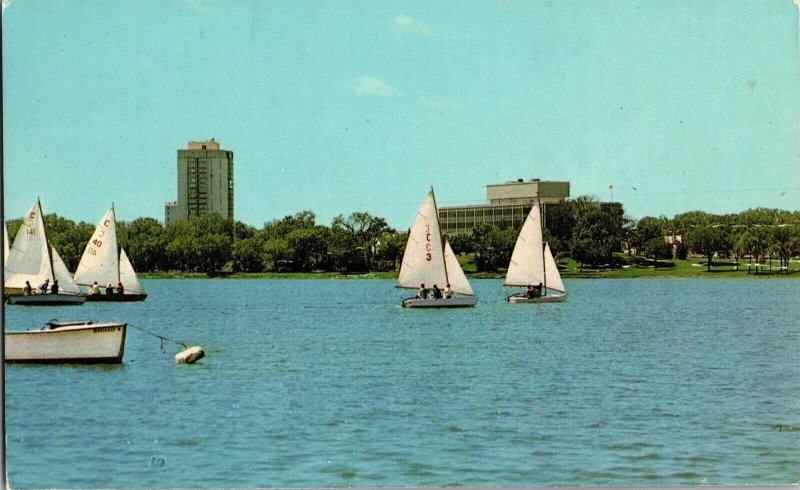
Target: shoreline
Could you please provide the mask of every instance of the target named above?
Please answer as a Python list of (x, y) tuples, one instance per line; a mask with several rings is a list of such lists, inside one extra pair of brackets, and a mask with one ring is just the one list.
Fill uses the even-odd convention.
[[(671, 279), (700, 279), (704, 280), (727, 279), (800, 279), (800, 269), (793, 269), (786, 273), (775, 271), (761, 271), (757, 274), (752, 271), (749, 275), (746, 269), (734, 270), (705, 270), (688, 273), (682, 270), (656, 269), (652, 268), (595, 270), (587, 271), (561, 271), (562, 279), (640, 279), (644, 278)], [(239, 273), (225, 274), (210, 274), (195, 272), (166, 271), (168, 272), (138, 273), (140, 279), (268, 279), (295, 280), (321, 279), (338, 280), (397, 280), (398, 272), (379, 272), (344, 274), (333, 272), (298, 272), (294, 273), (282, 272)], [(503, 279), (506, 274), (502, 272), (485, 273), (467, 272), (466, 275), (469, 280), (496, 279)]]

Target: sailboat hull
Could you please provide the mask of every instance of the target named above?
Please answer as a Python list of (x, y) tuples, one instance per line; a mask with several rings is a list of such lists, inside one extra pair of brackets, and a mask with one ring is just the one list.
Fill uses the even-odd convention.
[(56, 294), (15, 295), (8, 296), (7, 303), (11, 305), (40, 306), (54, 306), (77, 305), (81, 305), (86, 301), (86, 297), (82, 295), (66, 294), (58, 293)]
[(406, 308), (447, 308), (470, 307), (474, 307), (477, 302), (477, 298), (473, 296), (467, 296), (457, 297), (455, 296), (450, 298), (432, 299), (418, 299), (414, 297), (404, 299), (402, 302), (402, 306)]
[(65, 363), (88, 364), (121, 364), (124, 351), (127, 323), (94, 323), (86, 321), (77, 322), (51, 322), (48, 329), (19, 332), (8, 332), (4, 333), (5, 353), (5, 361), (9, 363)]
[(549, 293), (543, 296), (534, 298), (528, 298), (525, 293), (520, 293), (507, 297), (507, 301), (510, 303), (548, 303), (561, 302), (565, 301), (567, 297), (567, 293)]
[(90, 302), (131, 302), (142, 301), (147, 298), (147, 294), (130, 294), (126, 293), (121, 295), (117, 294), (110, 294), (112, 295), (102, 294), (92, 294), (86, 296), (86, 300)]

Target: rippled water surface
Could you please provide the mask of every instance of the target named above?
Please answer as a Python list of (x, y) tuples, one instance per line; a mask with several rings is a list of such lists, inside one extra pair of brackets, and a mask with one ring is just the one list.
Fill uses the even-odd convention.
[(144, 303), (50, 308), (6, 307), (7, 330), (37, 328), (50, 318), (117, 320), (204, 348), (208, 357), (193, 365), (174, 365), (175, 346), (130, 328), (123, 365), (115, 367), (6, 365), (6, 416), (8, 475), (12, 487), (126, 488), (139, 487), (554, 486), (628, 486), (790, 483), (800, 481), (800, 283), (793, 280), (598, 280), (565, 281), (571, 297), (562, 304), (508, 305), (499, 280), (473, 280), (480, 301), (475, 309), (420, 311), (399, 308), (404, 292), (381, 280), (145, 280), (150, 296)]

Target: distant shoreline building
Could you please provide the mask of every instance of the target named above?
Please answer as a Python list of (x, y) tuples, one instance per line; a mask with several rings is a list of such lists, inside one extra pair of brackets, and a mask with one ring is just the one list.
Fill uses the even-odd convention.
[(486, 192), (488, 204), (448, 207), (439, 208), (440, 225), (443, 232), (451, 236), (470, 233), (477, 224), (484, 223), (504, 229), (510, 228), (519, 230), (534, 202), (538, 199), (541, 205), (543, 217), (543, 225), (547, 224), (547, 212), (549, 207), (563, 204), (570, 195), (570, 183), (563, 181), (543, 181), (539, 179), (532, 179), (528, 181), (520, 179), (500, 184), (490, 184), (486, 186)]
[(232, 151), (221, 149), (219, 144), (213, 137), (210, 141), (188, 142), (187, 149), (177, 149), (177, 182), (178, 192), (177, 201), (165, 202), (165, 225), (209, 214), (216, 213), (234, 220), (234, 155)]

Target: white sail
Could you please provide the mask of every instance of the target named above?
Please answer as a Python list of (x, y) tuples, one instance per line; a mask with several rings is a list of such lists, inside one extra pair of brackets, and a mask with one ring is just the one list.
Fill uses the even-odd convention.
[(110, 283), (115, 286), (120, 280), (115, 218), (114, 209), (110, 208), (98, 223), (93, 235), (86, 246), (75, 274), (75, 282), (83, 286), (91, 286), (95, 281), (102, 287)]
[(8, 234), (7, 227), (5, 221), (4, 222), (3, 236), (4, 246), (3, 256), (4, 258), (4, 264), (7, 262), (9, 253), (9, 247)]
[(51, 248), (52, 254), (54, 279), (58, 280), (60, 293), (64, 293), (81, 294), (81, 291), (79, 287), (73, 279), (72, 276), (61, 258), (55, 248)]
[(24, 219), (22, 224), (9, 251), (8, 257), (4, 265), (5, 288), (25, 288), (25, 282), (29, 281), (31, 286), (35, 288), (46, 279), (53, 280), (53, 275), (42, 214), (41, 206), (37, 200)]
[(544, 264), (546, 280), (545, 284), (547, 288), (561, 292), (565, 292), (565, 288), (552, 253), (548, 244), (546, 242), (544, 252)]
[(409, 231), (409, 235), (398, 279), (398, 287), (417, 289), (423, 284), (430, 289), (434, 284), (442, 288), (447, 282), (442, 245), (437, 212), (433, 190), (431, 190), (424, 200)]
[(534, 203), (521, 229), (514, 247), (503, 286), (514, 287), (523, 287), (544, 283), (545, 279), (543, 257), (543, 244), (540, 212), (538, 203)]
[(122, 283), (126, 293), (144, 294), (145, 292), (141, 285), (124, 249), (121, 249), (119, 263), (119, 272), (120, 282)]
[(457, 258), (450, 245), (449, 241), (445, 241), (444, 256), (447, 272), (447, 277), (452, 290), (456, 293), (472, 296), (474, 296), (474, 293), (459, 263)]

